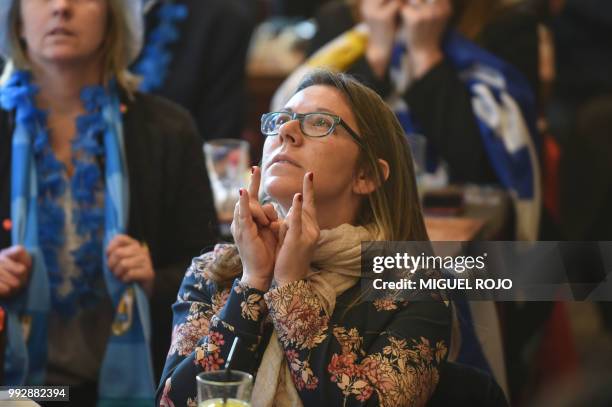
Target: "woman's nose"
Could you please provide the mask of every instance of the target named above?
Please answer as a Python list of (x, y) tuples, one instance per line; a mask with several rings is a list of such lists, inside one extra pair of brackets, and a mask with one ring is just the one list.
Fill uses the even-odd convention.
[(65, 16), (69, 15), (71, 5), (73, 0), (51, 0), (52, 5), (51, 3), (52, 10), (54, 15)]
[(279, 129), (278, 137), (281, 144), (286, 142), (291, 144), (298, 145), (302, 143), (304, 138), (300, 126), (299, 120), (291, 120), (283, 124)]

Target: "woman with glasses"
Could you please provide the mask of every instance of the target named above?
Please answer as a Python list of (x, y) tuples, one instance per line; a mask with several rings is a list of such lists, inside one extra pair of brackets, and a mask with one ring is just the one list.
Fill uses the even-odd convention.
[[(369, 283), (361, 273), (361, 242), (380, 240), (428, 240), (419, 204), (410, 152), (401, 128), (394, 115), (378, 95), (348, 76), (318, 70), (303, 79), (297, 92), (280, 111), (263, 115), (261, 129), (266, 138), (261, 167), (253, 167), (250, 186), (241, 190), (232, 225), (235, 245), (217, 245), (213, 251), (196, 258), (187, 272), (175, 304), (173, 338), (157, 399), (159, 406), (196, 405), (196, 374), (222, 368), (235, 337), (241, 338), (232, 368), (255, 374), (252, 406), (343, 405), (424, 406), (438, 383), (440, 364), (446, 359), (450, 342), (451, 310), (436, 294), (427, 294), (429, 301), (411, 303), (394, 297), (373, 300), (361, 286)], [(267, 197), (270, 203), (260, 204), (259, 195)]]
[(69, 385), (71, 405), (85, 406), (102, 405), (151, 405), (156, 392), (150, 346), (167, 347), (163, 340), (170, 337), (167, 313), (192, 254), (214, 241), (215, 216), (199, 138), (189, 115), (167, 101), (136, 92), (137, 80), (126, 69), (139, 53), (142, 41), (141, 0), (4, 0), (0, 2), (0, 54), (8, 60), (0, 85), (0, 305), (6, 310), (7, 341), (4, 385)]

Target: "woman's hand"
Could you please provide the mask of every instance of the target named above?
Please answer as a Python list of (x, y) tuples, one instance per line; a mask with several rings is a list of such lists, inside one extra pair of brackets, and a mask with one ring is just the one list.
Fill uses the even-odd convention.
[(450, 0), (410, 0), (401, 7), (401, 14), (403, 22), (407, 32), (407, 44), (411, 54), (414, 72), (416, 78), (420, 78), (443, 59), (443, 55), (441, 45), (443, 36), (452, 13), (452, 8)]
[(32, 261), (31, 257), (24, 247), (19, 245), (15, 245), (0, 251), (0, 298), (6, 298), (15, 294), (26, 286), (32, 267)]
[(393, 48), (398, 21), (399, 11), (403, 0), (361, 0), (360, 13), (370, 32), (368, 44), (366, 51), (366, 57), (372, 69), (378, 78), (383, 78), (387, 70)]
[(112, 273), (120, 280), (125, 283), (138, 282), (150, 297), (153, 292), (153, 285), (155, 274), (148, 246), (126, 235), (117, 235), (111, 241), (106, 249), (106, 253), (108, 265)]
[(243, 267), (242, 281), (251, 287), (265, 292), (269, 289), (273, 275), (279, 225), (277, 213), (271, 204), (261, 205), (258, 200), (258, 194), (261, 177), (261, 170), (257, 167), (253, 167), (248, 191), (241, 188), (239, 201), (235, 208), (233, 221), (231, 225), (231, 232), (239, 252)]
[(286, 218), (280, 226), (278, 248), (274, 272), (274, 280), (280, 286), (305, 278), (309, 271), (312, 258), (320, 233), (316, 212), (313, 183), (314, 175), (311, 171), (305, 175), (303, 182), (303, 192), (294, 196), (292, 206)]

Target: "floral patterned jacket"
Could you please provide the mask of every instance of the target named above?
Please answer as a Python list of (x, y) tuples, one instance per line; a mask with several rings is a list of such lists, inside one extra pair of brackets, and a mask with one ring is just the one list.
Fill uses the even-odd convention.
[(378, 300), (353, 304), (361, 290), (359, 284), (339, 296), (332, 317), (327, 317), (318, 298), (306, 280), (300, 280), (281, 287), (272, 288), (267, 293), (248, 287), (236, 280), (231, 288), (223, 289), (205, 277), (205, 272), (223, 247), (218, 245), (215, 250), (194, 259), (186, 274), (173, 308), (174, 314), (172, 342), (157, 397), (157, 405), (161, 407), (196, 406), (196, 375), (203, 371), (220, 369), (236, 334), (241, 337), (241, 343), (234, 358), (234, 368), (255, 374), (273, 329), (275, 329), (283, 347), (295, 386), (305, 406), (424, 406), (438, 383), (440, 365), (445, 359), (450, 338), (451, 312), (447, 303), (440, 301), (403, 302), (390, 300)]

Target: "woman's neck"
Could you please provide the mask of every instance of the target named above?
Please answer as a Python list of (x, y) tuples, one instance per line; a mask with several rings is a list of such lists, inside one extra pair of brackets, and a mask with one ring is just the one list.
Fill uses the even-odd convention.
[[(315, 202), (317, 217), (317, 222), (320, 230), (333, 229), (341, 225), (346, 224), (355, 225), (359, 208), (359, 200), (346, 200), (341, 203), (337, 200), (331, 202), (327, 202), (324, 200), (320, 199)], [(288, 213), (292, 203), (289, 199), (288, 201), (280, 204), (284, 212)]]
[(93, 64), (89, 66), (77, 65), (57, 65), (53, 64), (44, 66), (34, 65), (33, 70), (33, 74), (36, 83), (40, 89), (37, 98), (37, 102), (42, 109), (49, 110), (51, 114), (64, 115), (73, 115), (83, 110), (80, 95), (82, 89), (87, 86), (96, 85), (101, 84), (102, 74), (99, 64)]

